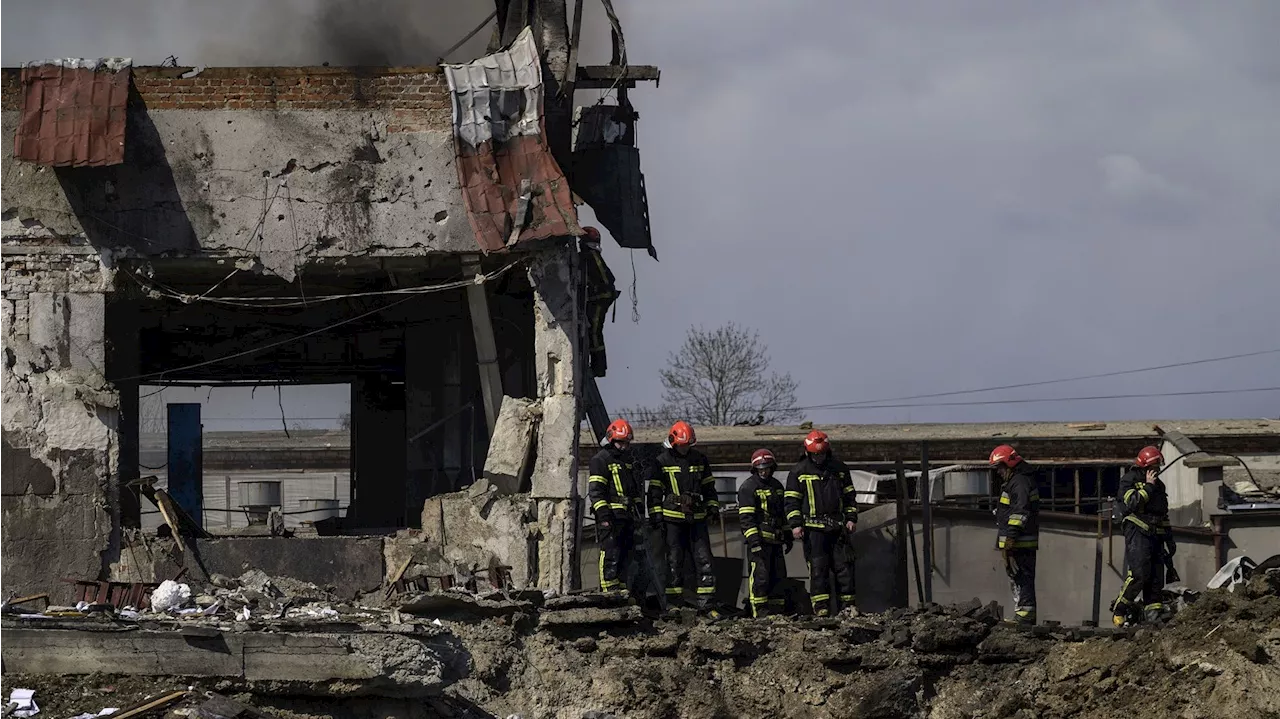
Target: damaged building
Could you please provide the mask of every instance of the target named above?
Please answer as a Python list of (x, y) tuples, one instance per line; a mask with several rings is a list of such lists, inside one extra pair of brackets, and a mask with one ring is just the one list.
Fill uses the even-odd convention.
[[(377, 589), (384, 577), (383, 544), (359, 539), (403, 530), (457, 549), (449, 562), (507, 571), (518, 585), (567, 589), (578, 581), (570, 559), (576, 526), (579, 427), (583, 416), (602, 416), (593, 376), (584, 367), (584, 300), (577, 206), (586, 200), (619, 245), (652, 251), (627, 87), (658, 78), (657, 68), (625, 65), (581, 66), (563, 2), (500, 3), (490, 53), (469, 63), (439, 67), (141, 67), (123, 59), (45, 61), (3, 70), (3, 580), (7, 594), (50, 592), (64, 602), (74, 589), (60, 580), (159, 582), (188, 561), (259, 565), (303, 556), (328, 568), (375, 566), (362, 589)], [(290, 541), (267, 536), (242, 541), (203, 539), (200, 414), (169, 407), (167, 483), (159, 509), (139, 467), (139, 385), (350, 384), (350, 495), (337, 537)], [(142, 513), (160, 511), (186, 539), (155, 553), (139, 532)], [(610, 102), (575, 109), (574, 91), (615, 89)], [(468, 512), (448, 510), (453, 500), (467, 502)]]

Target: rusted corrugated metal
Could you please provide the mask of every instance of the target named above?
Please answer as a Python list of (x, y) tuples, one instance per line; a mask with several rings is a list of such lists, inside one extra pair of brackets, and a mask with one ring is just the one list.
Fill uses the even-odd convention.
[(15, 158), (47, 166), (106, 166), (123, 163), (127, 111), (126, 107), (131, 71), (127, 61), (111, 60), (67, 60), (25, 65), (21, 75), (21, 118), (15, 136)]
[(567, 179), (549, 149), (545, 134), (543, 114), (543, 87), (539, 57), (531, 32), (527, 27), (508, 49), (463, 65), (450, 65), (445, 68), (452, 96), (454, 135), (459, 179), (472, 230), (481, 249), (486, 252), (498, 251), (523, 241), (581, 234)]

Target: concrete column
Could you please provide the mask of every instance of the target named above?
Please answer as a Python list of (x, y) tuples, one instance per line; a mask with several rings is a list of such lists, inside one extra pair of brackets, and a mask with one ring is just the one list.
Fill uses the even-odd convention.
[(534, 290), (534, 346), (537, 392), (543, 414), (538, 434), (537, 457), (532, 479), (531, 497), (538, 502), (540, 519), (545, 521), (546, 533), (540, 553), (545, 568), (540, 567), (539, 576), (544, 580), (558, 577), (560, 589), (566, 589), (576, 583), (575, 539), (577, 527), (577, 461), (580, 421), (578, 393), (582, 374), (579, 340), (579, 326), (577, 253), (571, 245), (565, 244), (543, 251), (529, 268), (530, 282)]
[(105, 297), (110, 288), (110, 275), (96, 259), (51, 252), (17, 255), (6, 252), (4, 259), (4, 344), (7, 362), (0, 363), (3, 386), (3, 484), (2, 510), (3, 582), (6, 594), (27, 594), (48, 591), (56, 604), (70, 600), (69, 586), (55, 580), (62, 577), (86, 579), (105, 576), (106, 565), (118, 557), (118, 524), (113, 521), (114, 499), (111, 495), (117, 478), (119, 443), (118, 394), (105, 377), (106, 335)]
[[(484, 405), (483, 409), (490, 435), (495, 428), (503, 396), (502, 381), (487, 289), (484, 284), (470, 284), (466, 290), (470, 317), (474, 337), (477, 363)], [(463, 255), (463, 276), (473, 276), (482, 274), (480, 255)]]

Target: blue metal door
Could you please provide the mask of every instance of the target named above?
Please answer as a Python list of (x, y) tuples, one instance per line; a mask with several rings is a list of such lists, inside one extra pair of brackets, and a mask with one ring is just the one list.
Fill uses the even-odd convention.
[(174, 403), (167, 406), (168, 416), (167, 438), (168, 442), (168, 457), (167, 464), (168, 492), (175, 502), (203, 528), (202, 432), (201, 417), (201, 405), (197, 403)]

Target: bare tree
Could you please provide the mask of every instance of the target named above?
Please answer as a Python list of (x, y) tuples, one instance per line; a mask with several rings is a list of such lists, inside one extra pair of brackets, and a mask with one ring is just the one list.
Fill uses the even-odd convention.
[(760, 340), (758, 333), (731, 323), (714, 330), (691, 327), (680, 350), (669, 355), (669, 367), (660, 371), (664, 394), (661, 406), (630, 408), (623, 413), (637, 426), (663, 426), (680, 418), (698, 425), (773, 424), (799, 418), (799, 412), (795, 410), (797, 385), (790, 375), (770, 372), (767, 348)]

